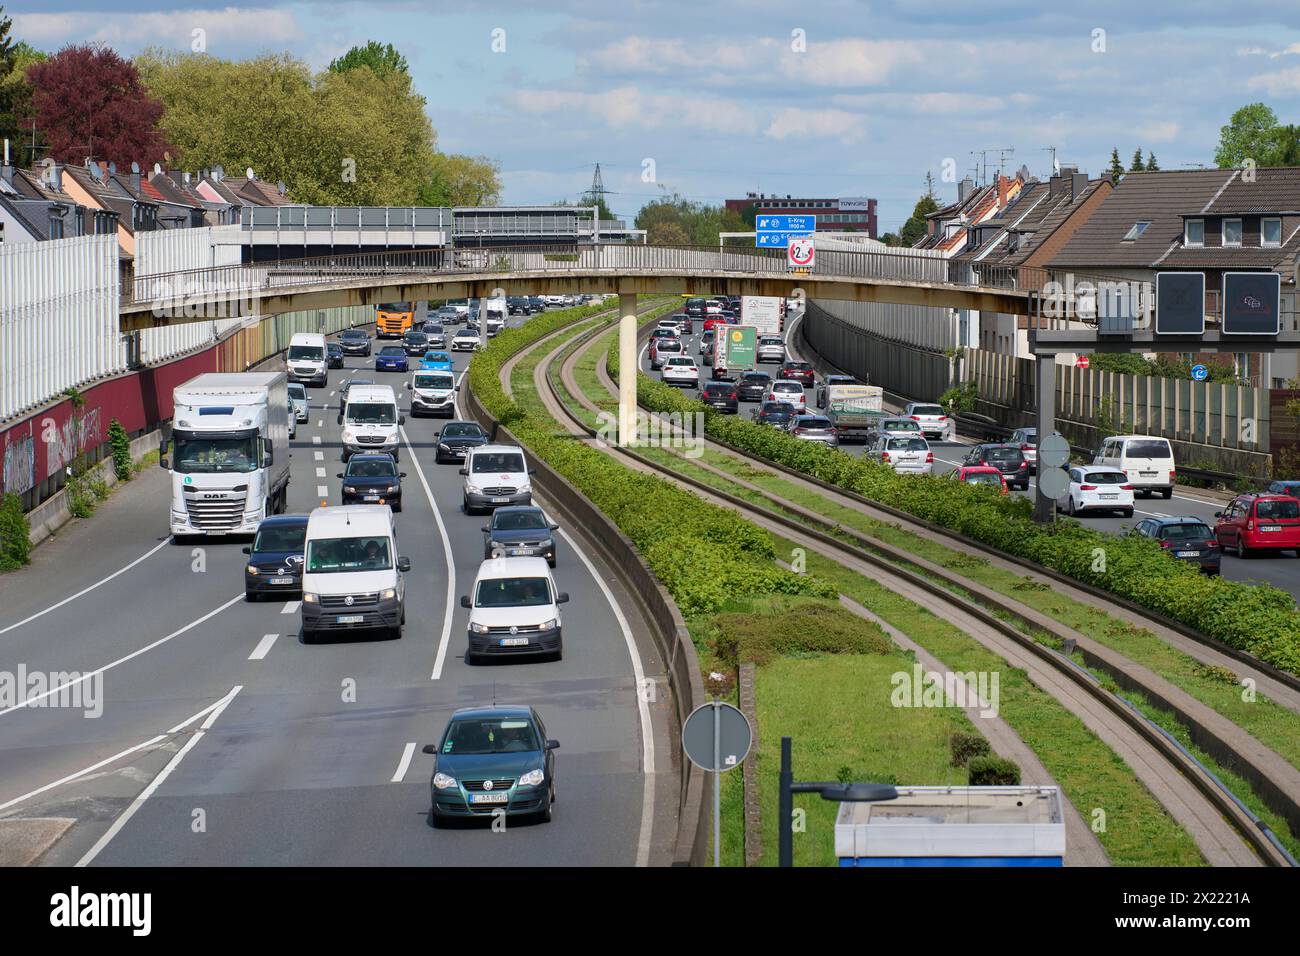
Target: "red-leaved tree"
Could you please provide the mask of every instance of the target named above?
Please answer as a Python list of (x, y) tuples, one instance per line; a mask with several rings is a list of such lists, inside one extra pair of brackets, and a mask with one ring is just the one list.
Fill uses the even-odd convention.
[(133, 64), (108, 47), (84, 45), (65, 47), (49, 59), (31, 66), (26, 76), (33, 89), (30, 108), (49, 149), (49, 156), (62, 163), (80, 164), (87, 156), (125, 166), (136, 160), (143, 167), (162, 160), (169, 147), (156, 125), (165, 110), (162, 103), (148, 95)]

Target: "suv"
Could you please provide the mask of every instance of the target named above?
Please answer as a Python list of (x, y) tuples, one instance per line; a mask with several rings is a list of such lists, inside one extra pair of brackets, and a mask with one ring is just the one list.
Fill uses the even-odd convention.
[(1007, 443), (1018, 445), (1028, 464), (1030, 473), (1036, 473), (1037, 469), (1038, 439), (1036, 427), (1020, 428), (1013, 432), (1009, 438)]
[(408, 356), (414, 356), (421, 355), (430, 347), (428, 337), (423, 331), (411, 331), (404, 334), (402, 344), (405, 351)]
[(983, 444), (974, 447), (963, 460), (964, 465), (985, 465), (996, 467), (1003, 475), (1009, 487), (1020, 490), (1027, 490), (1029, 482), (1028, 464), (1018, 446), (1009, 444)]
[(553, 533), (559, 526), (549, 521), (539, 506), (506, 506), (494, 510), (490, 523), (481, 527), (484, 534), (484, 558), (503, 557), (544, 557), (552, 569), (556, 566), (556, 541)]
[(815, 377), (813, 367), (807, 361), (794, 361), (786, 360), (780, 367), (779, 375), (781, 379), (797, 381), (806, 387), (812, 387), (815, 383)]
[(300, 593), (304, 549), (308, 519), (307, 515), (272, 515), (260, 522), (252, 545), (241, 550), (249, 557), (245, 572), (245, 600), (256, 603), (263, 595), (292, 594)]
[(704, 384), (699, 394), (699, 400), (718, 411), (735, 415), (738, 411), (738, 396), (735, 384), (727, 381), (711, 381)]
[(1290, 496), (1251, 493), (1240, 495), (1232, 500), (1224, 511), (1216, 513), (1215, 538), (1223, 549), (1234, 546), (1238, 557), (1243, 558), (1261, 551), (1296, 550), (1300, 556), (1300, 500)]
[(779, 379), (771, 383), (770, 389), (763, 400), (767, 402), (787, 402), (793, 405), (802, 414), (806, 409), (806, 397), (803, 386), (800, 382)]
[(941, 405), (930, 403), (910, 403), (905, 407), (903, 414), (919, 424), (924, 435), (928, 439), (944, 439), (948, 432), (950, 425), (949, 420)]
[(345, 354), (352, 354), (370, 356), (372, 347), (370, 337), (363, 331), (359, 329), (347, 329), (340, 334), (338, 340), (340, 346)]
[(779, 336), (770, 335), (759, 338), (756, 353), (756, 362), (762, 363), (769, 362), (784, 363), (786, 359), (786, 352), (784, 340)]
[(491, 510), (500, 505), (531, 505), (532, 501), (530, 476), (534, 473), (527, 468), (523, 450), (516, 445), (488, 444), (468, 450), (464, 466), (459, 473), (466, 478), (463, 484), (463, 508), (468, 515), (481, 510)]
[(477, 422), (457, 420), (446, 423), (438, 434), (435, 459), (438, 464), (454, 461), (463, 461), (470, 449), (488, 444), (488, 438)]
[(762, 402), (772, 381), (771, 376), (765, 372), (749, 371), (742, 374), (736, 388), (739, 400), (749, 402)]
[(399, 472), (391, 455), (384, 453), (374, 454), (356, 454), (350, 457), (345, 471), (336, 475), (342, 482), (342, 501), (343, 505), (356, 504), (387, 504), (395, 512), (402, 511), (402, 494), (401, 479), (405, 477), (405, 472)]
[(470, 595), (463, 595), (460, 600), (461, 606), (469, 609), (467, 663), (474, 664), (486, 656), (545, 653), (557, 660), (562, 659), (562, 622), (558, 605), (569, 601), (568, 594), (557, 590), (546, 561), (539, 557), (511, 557), (486, 559), (480, 566)]

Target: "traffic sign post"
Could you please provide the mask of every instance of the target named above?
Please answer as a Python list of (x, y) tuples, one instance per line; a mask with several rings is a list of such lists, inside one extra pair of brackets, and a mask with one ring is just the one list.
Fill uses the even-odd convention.
[(1069, 475), (1063, 468), (1069, 463), (1070, 451), (1070, 443), (1061, 435), (1055, 432), (1046, 438), (1041, 440), (1038, 447), (1038, 471), (1036, 482), (1038, 494), (1054, 503), (1069, 489)]
[(1225, 272), (1222, 277), (1222, 333), (1227, 334), (1277, 336), (1280, 330), (1280, 274), (1273, 272)]
[(787, 259), (788, 271), (811, 273), (814, 269), (815, 261), (815, 244), (813, 238), (809, 237), (792, 239), (787, 247)]
[(1201, 272), (1161, 272), (1156, 274), (1156, 307), (1155, 334), (1203, 335), (1205, 331), (1205, 274)]
[(1195, 364), (1191, 370), (1191, 376), (1194, 381), (1201, 382), (1206, 381), (1208, 377), (1208, 369), (1206, 365), (1202, 364)]
[(682, 726), (681, 739), (683, 751), (695, 765), (714, 774), (714, 866), (720, 868), (720, 774), (739, 766), (748, 754), (753, 741), (752, 729), (745, 715), (733, 705), (713, 699), (697, 707), (688, 717)]

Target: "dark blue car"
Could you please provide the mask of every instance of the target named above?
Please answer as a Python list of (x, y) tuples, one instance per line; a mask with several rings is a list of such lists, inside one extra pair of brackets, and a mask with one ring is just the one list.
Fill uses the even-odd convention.
[(402, 489), (401, 480), (407, 473), (398, 471), (393, 456), (387, 453), (363, 454), (350, 455), (345, 473), (338, 473), (337, 477), (342, 480), (342, 501), (343, 505), (358, 504), (388, 504), (395, 513), (402, 511)]
[(501, 809), (509, 816), (531, 817), (549, 823), (555, 798), (554, 753), (560, 742), (547, 738), (544, 723), (531, 706), (501, 706), (487, 708), (465, 708), (455, 711), (438, 744), (425, 745), (422, 752), (436, 756), (431, 781), (430, 821), (436, 828), (451, 819), (491, 818)]
[(390, 345), (382, 348), (375, 356), (375, 371), (389, 371), (406, 372), (409, 368), (408, 357), (403, 347), (399, 345)]
[(241, 549), (249, 558), (244, 572), (246, 601), (256, 602), (264, 595), (291, 597), (301, 592), (301, 579), (308, 515), (270, 515), (260, 523), (252, 545)]
[(1214, 531), (1206, 522), (1194, 516), (1148, 518), (1141, 521), (1132, 529), (1131, 534), (1152, 540), (1174, 558), (1197, 566), (1205, 573), (1214, 576), (1220, 573), (1222, 552)]

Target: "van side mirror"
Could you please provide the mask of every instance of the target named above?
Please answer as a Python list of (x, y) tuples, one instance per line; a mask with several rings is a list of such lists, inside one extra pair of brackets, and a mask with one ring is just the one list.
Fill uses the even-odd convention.
[(159, 452), (160, 456), (166, 455), (168, 448), (169, 441), (165, 438), (160, 440), (159, 448)]
[(245, 547), (241, 549), (243, 554), (251, 555), (252, 551), (251, 552), (251, 547)]
[(1214, 517), (1218, 518), (1222, 518), (1223, 516), (1223, 512), (1221, 511), (1217, 511), (1214, 513)]
[(422, 753), (430, 755), (438, 755), (438, 750), (437, 745), (433, 744), (427, 744), (422, 747)]
[(342, 426), (343, 422), (343, 414), (339, 413), (337, 417), (337, 424)]
[(545, 744), (545, 750), (552, 750), (560, 748), (560, 741), (553, 739), (548, 739)]
[(405, 415), (399, 415), (398, 422), (399, 426), (404, 426), (406, 421)]
[(459, 470), (459, 474), (463, 476), (468, 476), (468, 470), (464, 468), (460, 469)]
[(342, 479), (345, 477), (345, 473), (336, 473), (336, 477), (340, 479)]
[(490, 531), (490, 527), (489, 525), (485, 525), (481, 527), (481, 531), (484, 533), (489, 533)]
[(407, 477), (407, 473), (405, 472), (399, 472), (398, 474), (399, 478), (403, 478)]
[(554, 531), (555, 530), (559, 530), (559, 525), (554, 523), (553, 523), (549, 525), (550, 530)]
[(460, 599), (460, 604), (462, 608), (470, 608), (471, 606), (470, 599), (468, 595), (462, 595)]
[(397, 568), (399, 572), (409, 572), (411, 569), (411, 562), (409, 557), (399, 556), (397, 564)]
[(159, 467), (165, 470), (169, 469), (169, 460), (165, 457), (160, 457), (159, 462)]
[(556, 603), (560, 604), (569, 602), (569, 594), (566, 592), (560, 592), (556, 598)]
[(536, 474), (536, 469), (528, 469), (527, 472), (528, 475), (531, 476)]

